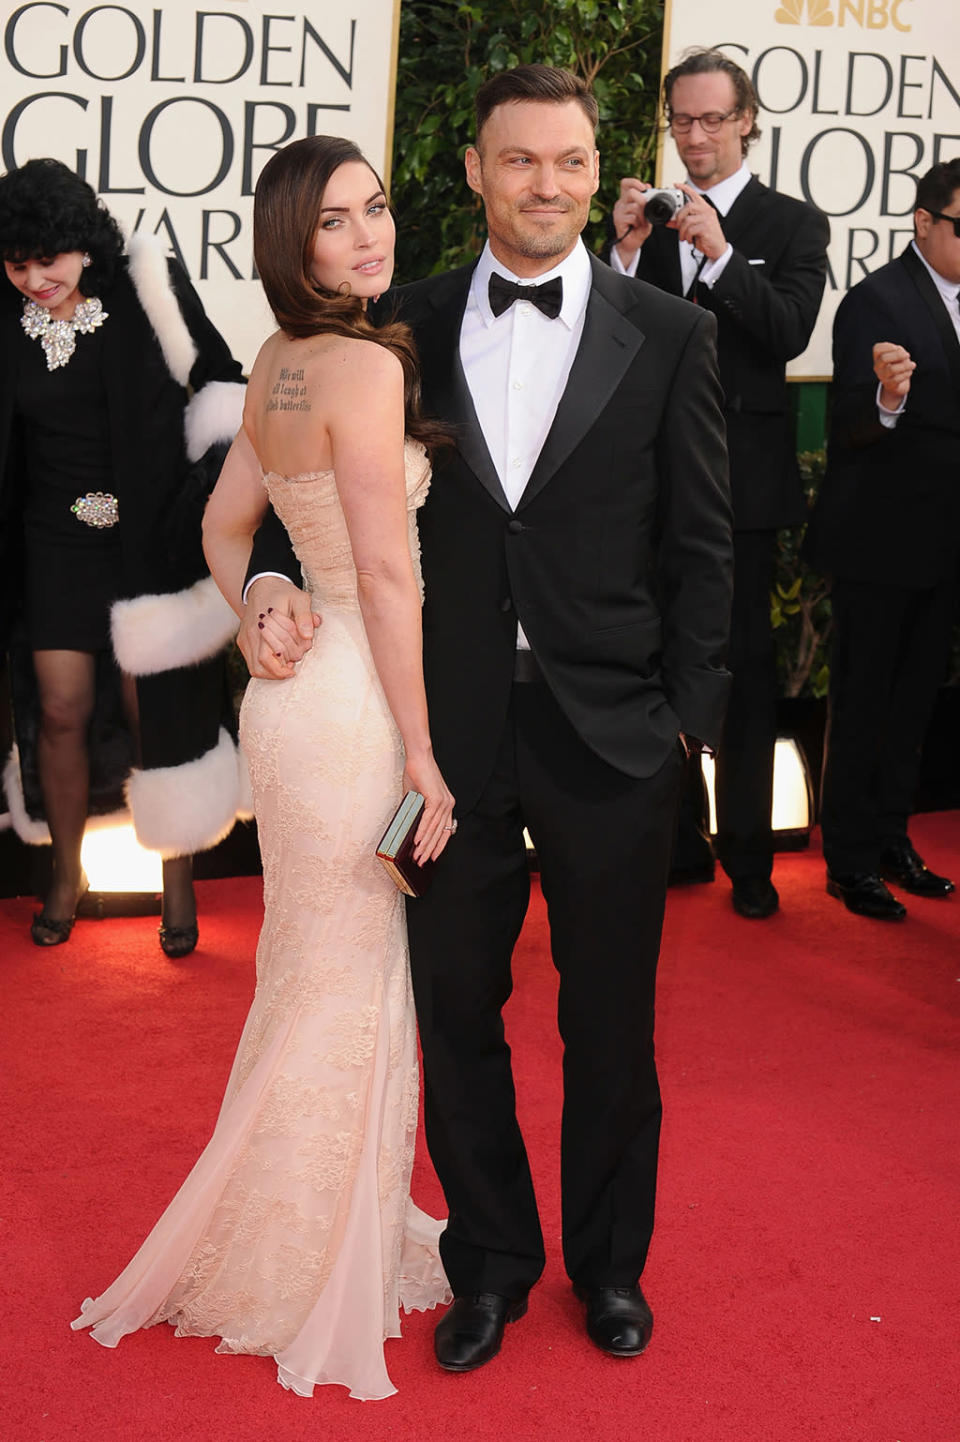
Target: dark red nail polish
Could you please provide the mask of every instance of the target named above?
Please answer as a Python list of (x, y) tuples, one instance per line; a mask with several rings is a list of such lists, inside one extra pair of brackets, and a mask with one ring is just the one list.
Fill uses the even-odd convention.
[(258, 622), (258, 628), (260, 629), (264, 629), (264, 623), (262, 622)]

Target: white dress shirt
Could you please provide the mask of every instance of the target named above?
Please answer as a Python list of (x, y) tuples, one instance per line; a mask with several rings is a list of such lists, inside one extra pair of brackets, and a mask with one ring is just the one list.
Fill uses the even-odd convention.
[[(927, 270), (942, 299), (958, 339), (960, 342), (960, 283), (949, 281), (933, 268), (924, 257), (914, 241), (910, 243), (914, 252)], [(879, 418), (882, 425), (889, 429), (895, 428), (898, 419), (905, 408), (909, 396), (902, 397), (899, 406), (892, 410), (885, 407), (880, 400), (883, 387), (881, 382), (877, 389), (877, 403)]]
[[(460, 333), (460, 358), (483, 435), (502, 486), (512, 509), (518, 505), (557, 411), (581, 337), (591, 282), (590, 260), (580, 241), (562, 263), (532, 280), (519, 278), (496, 260), (486, 245), (475, 270)], [(562, 308), (556, 319), (548, 319), (534, 304), (518, 300), (498, 317), (494, 317), (488, 298), (489, 278), (495, 272), (518, 284), (539, 285), (559, 275), (563, 282)]]
[[(559, 265), (533, 279), (518, 277), (496, 260), (487, 244), (474, 271), (460, 334), (460, 357), (467, 383), (490, 456), (510, 506), (515, 509), (530, 478), (557, 411), (580, 342), (592, 279), (590, 259), (581, 241)], [(498, 317), (493, 316), (488, 297), (489, 278), (495, 272), (520, 285), (539, 285), (559, 275), (563, 282), (562, 309), (557, 317), (549, 320), (533, 303), (517, 300)], [(529, 644), (518, 626), (518, 647), (526, 649)]]
[[(703, 254), (689, 242), (680, 240), (679, 251), (683, 295), (687, 294), (697, 279), (711, 288), (721, 276), (733, 253), (733, 247), (728, 243), (723, 253), (716, 259), (704, 262)], [(726, 216), (752, 176), (745, 160), (737, 171), (707, 190), (701, 189), (688, 175), (685, 182), (700, 195), (707, 196), (721, 216)], [(614, 245), (611, 249), (611, 265), (618, 273), (636, 276), (641, 250), (636, 252), (628, 266), (624, 266)]]

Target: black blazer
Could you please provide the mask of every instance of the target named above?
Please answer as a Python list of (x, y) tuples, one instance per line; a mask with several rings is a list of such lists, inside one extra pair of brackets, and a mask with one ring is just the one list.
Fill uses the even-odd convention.
[[(734, 252), (713, 289), (698, 283), (689, 297), (716, 315), (719, 371), (723, 388), (735, 529), (772, 529), (800, 523), (805, 517), (785, 375), (786, 363), (804, 351), (815, 324), (825, 284), (830, 223), (815, 207), (772, 190), (752, 177), (720, 224)], [(656, 226), (642, 248), (637, 277), (678, 296), (682, 294), (678, 236), (674, 231)]]
[[(420, 353), (424, 409), (456, 426), (457, 451), (438, 465), (419, 521), (424, 579), (424, 664), (434, 749), (461, 810), (472, 807), (493, 766), (510, 698), (518, 619), (561, 707), (586, 744), (618, 770), (640, 778), (654, 773), (676, 745), (678, 730), (718, 743), (729, 678), (724, 666), (732, 577), (729, 496), (711, 316), (619, 274), (593, 259), (593, 282), (581, 341), (560, 406), (523, 497), (514, 513), (506, 501), (477, 420), (459, 358), (459, 337), (473, 266), (424, 280), (393, 293), (399, 317), (412, 326)], [(273, 521), (257, 537), (250, 571), (287, 570)]]
[[(960, 344), (941, 296), (916, 252), (909, 245), (902, 255), (864, 279), (848, 293), (837, 312), (834, 327), (835, 378), (827, 470), (807, 536), (805, 552), (815, 567), (842, 579), (918, 588), (931, 587), (955, 571), (960, 553)], [(904, 411), (893, 430), (881, 426), (876, 405), (877, 383), (872, 364), (872, 346), (880, 340), (904, 345), (917, 365)]]

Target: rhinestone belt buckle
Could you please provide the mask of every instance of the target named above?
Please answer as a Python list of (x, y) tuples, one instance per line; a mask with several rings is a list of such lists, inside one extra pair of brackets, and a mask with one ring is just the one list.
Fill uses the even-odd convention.
[(118, 502), (116, 497), (109, 493), (99, 492), (88, 492), (85, 496), (79, 497), (70, 508), (80, 521), (89, 526), (100, 529), (112, 527), (118, 523)]

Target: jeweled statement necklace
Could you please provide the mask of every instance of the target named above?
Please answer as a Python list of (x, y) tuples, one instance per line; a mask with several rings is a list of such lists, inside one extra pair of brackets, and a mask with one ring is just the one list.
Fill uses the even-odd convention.
[(71, 319), (54, 319), (48, 309), (31, 300), (25, 300), (21, 323), (28, 337), (39, 339), (46, 356), (48, 372), (66, 365), (76, 349), (76, 333), (89, 334), (99, 328), (108, 317), (99, 298), (91, 297), (78, 303)]

